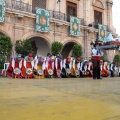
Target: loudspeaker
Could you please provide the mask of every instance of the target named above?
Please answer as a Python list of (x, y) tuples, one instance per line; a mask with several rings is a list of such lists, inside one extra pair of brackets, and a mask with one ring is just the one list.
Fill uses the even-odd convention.
[(92, 24), (88, 24), (89, 27), (92, 27)]

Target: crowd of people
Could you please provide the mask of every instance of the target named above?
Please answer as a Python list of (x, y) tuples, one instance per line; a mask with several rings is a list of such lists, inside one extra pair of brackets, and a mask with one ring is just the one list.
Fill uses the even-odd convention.
[[(69, 56), (67, 58), (63, 59), (63, 58), (61, 55), (57, 54), (57, 56), (52, 56), (49, 52), (46, 57), (40, 56), (42, 55), (37, 55), (34, 57), (33, 58), (33, 54), (27, 54), (29, 55), (23, 58), (21, 54), (18, 54), (17, 57), (11, 58), (10, 63), (6, 72), (6, 74), (8, 77), (17, 78), (40, 78), (38, 79), (47, 78), (75, 78), (90, 77), (94, 79), (101, 79), (101, 77), (110, 77), (119, 76), (120, 74), (120, 68), (119, 68), (117, 63), (115, 62), (105, 61), (99, 60), (97, 59), (99, 58), (94, 55), (93, 56), (93, 57), (88, 60), (84, 60), (80, 58), (81, 57), (76, 58)], [(99, 53), (95, 53), (95, 51), (93, 48), (93, 54), (97, 54)]]

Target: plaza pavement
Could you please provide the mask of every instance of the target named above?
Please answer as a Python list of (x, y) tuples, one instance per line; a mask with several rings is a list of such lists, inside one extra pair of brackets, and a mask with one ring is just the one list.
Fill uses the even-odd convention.
[(77, 78), (55, 79), (18, 79), (4, 78), (0, 78), (0, 120), (120, 120), (120, 78), (105, 78), (101, 80), (94, 80), (91, 78)]

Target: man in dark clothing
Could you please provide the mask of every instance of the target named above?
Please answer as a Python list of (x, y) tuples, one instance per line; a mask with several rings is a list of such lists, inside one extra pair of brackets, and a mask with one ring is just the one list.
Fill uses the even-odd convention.
[(92, 50), (92, 56), (93, 70), (93, 79), (97, 79), (95, 78), (100, 79), (101, 79), (100, 74), (100, 58), (102, 54), (102, 51), (96, 47), (100, 46), (99, 45), (99, 43), (95, 43), (94, 46), (94, 48)]

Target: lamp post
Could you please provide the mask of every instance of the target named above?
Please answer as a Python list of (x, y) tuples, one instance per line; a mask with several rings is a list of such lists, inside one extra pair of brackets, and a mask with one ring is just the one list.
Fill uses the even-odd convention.
[(60, 4), (61, 0), (58, 0), (57, 3), (59, 3), (59, 19), (60, 17)]

